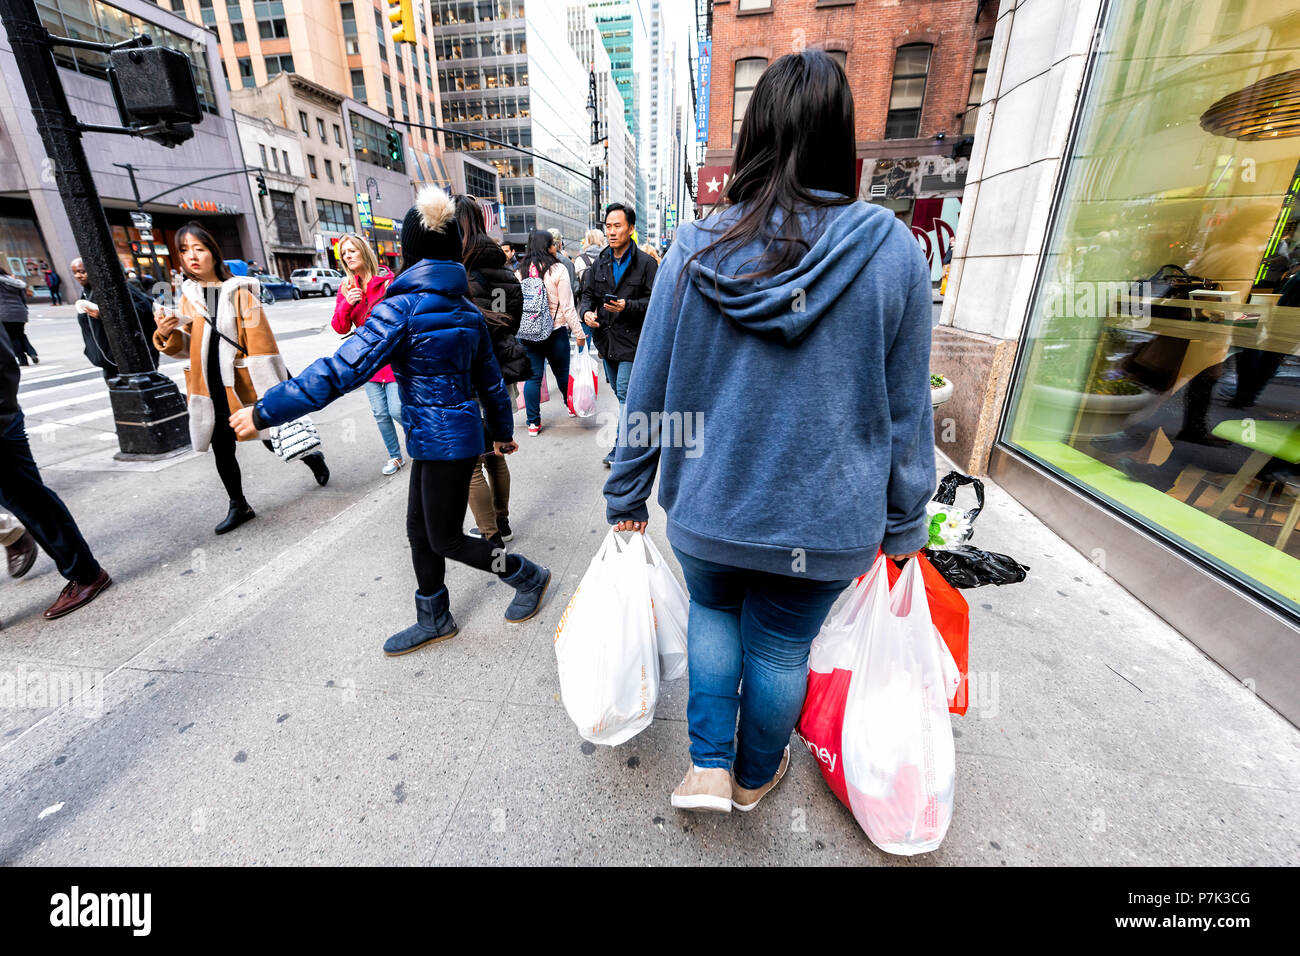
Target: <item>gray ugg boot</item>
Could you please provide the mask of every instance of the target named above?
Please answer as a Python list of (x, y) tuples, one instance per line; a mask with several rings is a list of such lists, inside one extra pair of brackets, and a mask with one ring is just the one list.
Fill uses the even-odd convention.
[(399, 656), (416, 650), (428, 644), (436, 643), (454, 637), (459, 631), (449, 609), (449, 594), (445, 586), (430, 597), (416, 592), (417, 623), (390, 637), (384, 644), (384, 653), (389, 656)]
[(514, 574), (504, 576), (500, 579), (515, 589), (517, 593), (505, 612), (505, 620), (510, 623), (519, 623), (529, 619), (538, 613), (551, 579), (551, 573), (547, 568), (537, 565), (521, 555), (516, 555), (521, 560), (521, 566)]

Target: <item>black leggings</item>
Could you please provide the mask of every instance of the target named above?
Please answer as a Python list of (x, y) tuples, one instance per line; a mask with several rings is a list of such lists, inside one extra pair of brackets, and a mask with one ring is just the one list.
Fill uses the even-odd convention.
[(408, 495), (407, 528), (419, 593), (430, 597), (444, 587), (447, 557), (502, 577), (519, 569), (520, 561), (516, 555), (497, 555), (495, 546), (485, 539), (467, 537), (462, 530), (468, 499), (470, 475), (480, 459), (475, 457), (448, 461), (413, 460)]

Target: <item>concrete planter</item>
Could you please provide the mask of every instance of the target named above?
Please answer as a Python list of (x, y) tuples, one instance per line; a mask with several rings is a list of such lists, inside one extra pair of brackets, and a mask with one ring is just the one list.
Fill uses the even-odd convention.
[(947, 401), (952, 396), (954, 388), (952, 381), (945, 378), (943, 386), (937, 387), (931, 387), (931, 391), (932, 407), (937, 407)]
[[(1036, 383), (1031, 392), (1036, 414), (1031, 415), (1038, 432), (1051, 433), (1050, 438), (1059, 439), (1070, 436), (1089, 439), (1113, 437), (1140, 418), (1161, 399), (1160, 393), (1146, 391), (1137, 395), (1106, 395), (1080, 392)], [(1044, 433), (1038, 437), (1049, 437)]]

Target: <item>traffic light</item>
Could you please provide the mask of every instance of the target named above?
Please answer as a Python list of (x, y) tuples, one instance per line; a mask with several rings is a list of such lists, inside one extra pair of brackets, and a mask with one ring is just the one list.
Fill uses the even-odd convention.
[(259, 172), (256, 179), (259, 197), (263, 197), (268, 195), (268, 190), (266, 181), (263, 174)]
[(402, 155), (402, 150), (401, 135), (396, 129), (390, 128), (387, 133), (387, 140), (390, 159), (395, 162), (400, 162)]
[(394, 3), (390, 0), (389, 20), (393, 24), (392, 37), (394, 43), (403, 43), (415, 44), (417, 27), (412, 0), (398, 0)]

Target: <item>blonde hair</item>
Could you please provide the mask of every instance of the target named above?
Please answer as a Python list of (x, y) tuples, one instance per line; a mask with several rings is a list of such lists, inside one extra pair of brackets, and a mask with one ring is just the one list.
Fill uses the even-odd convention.
[[(358, 250), (361, 256), (364, 270), (368, 271), (370, 277), (378, 276), (379, 270), (379, 265), (377, 257), (374, 251), (366, 241), (356, 234), (348, 234), (339, 240), (338, 246), (350, 241)], [(355, 275), (348, 266), (340, 251), (338, 255), (339, 260), (350, 277)]]
[(639, 247), (641, 251), (648, 255), (657, 263), (661, 262), (660, 252), (648, 241)]
[(605, 236), (601, 230), (592, 228), (585, 233), (584, 240), (584, 246), (596, 245), (603, 247), (606, 243)]

